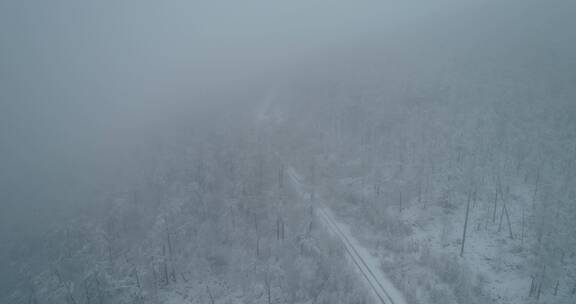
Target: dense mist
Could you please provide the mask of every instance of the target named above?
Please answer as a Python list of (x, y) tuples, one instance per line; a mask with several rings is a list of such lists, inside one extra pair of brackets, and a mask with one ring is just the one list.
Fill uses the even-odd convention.
[[(0, 7), (0, 303), (222, 303), (241, 289), (240, 303), (341, 303), (372, 301), (353, 269), (339, 270), (333, 265), (346, 264), (345, 251), (331, 239), (306, 202), (324, 199), (333, 211), (370, 252), (385, 252), (381, 267), (408, 303), (535, 303), (569, 303), (576, 298), (576, 241), (568, 228), (576, 216), (574, 196), (576, 133), (576, 2), (557, 0), (330, 1), (326, 0), (265, 1), (1, 0)], [(421, 267), (400, 271), (386, 263), (411, 252)], [(416, 226), (439, 232), (440, 250), (422, 240)], [(421, 289), (417, 276), (441, 285), (440, 290), (407, 295), (407, 290)], [(465, 244), (480, 255), (447, 265), (444, 260), (464, 259)], [(255, 230), (256, 262), (244, 257), (251, 250), (251, 230)], [(468, 224), (471, 194), (473, 227), (460, 232), (460, 219)], [(267, 246), (269, 240), (293, 239), (295, 245)], [(127, 292), (124, 281), (132, 277), (134, 267), (138, 283)], [(508, 266), (513, 278), (496, 280)], [(497, 266), (479, 261), (484, 252)], [(505, 241), (484, 244), (500, 233)], [(417, 222), (427, 214), (438, 222)], [(171, 292), (188, 293), (181, 302)], [(267, 235), (266, 224), (278, 230)], [(546, 242), (552, 235), (564, 241)], [(209, 227), (202, 226), (205, 219), (213, 219)], [(497, 259), (488, 248), (498, 248)], [(217, 291), (220, 283), (231, 286)]]

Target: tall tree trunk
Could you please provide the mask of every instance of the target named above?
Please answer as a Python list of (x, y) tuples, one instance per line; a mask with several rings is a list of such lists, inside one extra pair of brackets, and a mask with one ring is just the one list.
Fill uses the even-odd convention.
[(463, 257), (465, 245), (467, 229), (468, 222), (469, 218), (469, 214), (471, 199), (471, 192), (469, 192), (468, 195), (466, 211), (464, 226), (463, 231), (462, 242), (461, 247), (460, 256)]

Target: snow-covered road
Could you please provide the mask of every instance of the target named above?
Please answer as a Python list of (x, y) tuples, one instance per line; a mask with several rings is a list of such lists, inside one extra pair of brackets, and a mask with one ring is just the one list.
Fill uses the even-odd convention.
[[(339, 221), (325, 204), (320, 196), (316, 194), (315, 207), (315, 213), (323, 225), (328, 231), (342, 242), (346, 251), (349, 261), (372, 294), (376, 303), (385, 304), (406, 304), (403, 296), (394, 286), (382, 271), (376, 258), (372, 257), (367, 249), (360, 245), (358, 241), (351, 235), (350, 230), (347, 225)], [(310, 198), (310, 195), (303, 183), (302, 179), (292, 167), (288, 167), (287, 173), (296, 191), (304, 198)]]

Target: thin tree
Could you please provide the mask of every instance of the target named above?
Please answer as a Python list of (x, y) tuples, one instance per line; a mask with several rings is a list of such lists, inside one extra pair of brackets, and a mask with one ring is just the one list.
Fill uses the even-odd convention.
[(533, 198), (532, 206), (533, 204), (533, 210), (537, 209), (536, 208), (536, 202), (539, 186), (539, 184), (541, 176), (541, 170), (539, 167), (537, 170), (535, 183), (534, 187)]
[(461, 247), (460, 256), (463, 257), (465, 244), (466, 238), (467, 227), (468, 223), (470, 206), (471, 198), (471, 190), (468, 194), (467, 204), (466, 211), (464, 226), (463, 231), (462, 242)]
[(493, 211), (492, 222), (494, 223), (496, 222), (497, 206), (498, 201), (499, 189), (500, 181), (498, 177), (498, 184), (496, 184), (495, 189), (494, 204)]

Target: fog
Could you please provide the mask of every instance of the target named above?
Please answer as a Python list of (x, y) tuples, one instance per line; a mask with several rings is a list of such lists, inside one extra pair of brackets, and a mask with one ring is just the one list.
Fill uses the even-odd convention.
[(196, 119), (194, 113), (225, 103), (228, 110), (244, 108), (251, 99), (262, 98), (268, 89), (280, 83), (307, 77), (312, 73), (319, 77), (328, 76), (323, 70), (344, 69), (361, 60), (358, 54), (384, 50), (388, 46), (398, 52), (394, 41), (425, 27), (426, 20), (441, 15), (453, 15), (460, 9), (473, 9), (477, 4), (446, 1), (435, 3), (382, 3), (375, 1), (353, 4), (342, 1), (297, 1), (290, 3), (277, 3), (266, 1), (249, 1), (241, 3), (204, 3), (196, 1), (100, 1), (2, 1), (2, 109), (3, 191), (2, 208), (9, 206), (16, 208), (2, 214), (6, 221), (23, 221), (7, 214), (14, 212), (27, 218), (32, 214), (45, 212), (66, 200), (77, 202), (79, 193), (67, 194), (92, 181), (94, 167), (113, 161), (118, 151), (137, 140), (131, 138), (149, 133), (162, 134), (163, 130), (174, 119)]
[[(533, 130), (550, 130), (537, 134), (519, 133), (545, 143), (553, 136), (567, 145), (553, 143), (549, 150), (566, 152), (573, 141), (576, 104), (576, 2), (525, 0), (347, 1), (339, 0), (249, 1), (121, 0), (86, 1), (68, 0), (1, 0), (0, 5), (0, 239), (3, 244), (0, 267), (11, 270), (0, 273), (0, 300), (17, 303), (18, 280), (30, 281), (43, 268), (24, 258), (16, 261), (13, 252), (27, 252), (51, 229), (59, 230), (75, 218), (85, 216), (114, 192), (147, 191), (136, 180), (148, 178), (142, 170), (143, 159), (159, 159), (181, 149), (212, 149), (204, 146), (231, 147), (255, 134), (265, 154), (277, 146), (281, 155), (298, 145), (298, 157), (289, 158), (297, 169), (309, 166), (305, 158), (321, 150), (341, 157), (342, 164), (369, 156), (347, 154), (359, 127), (339, 125), (338, 134), (331, 137), (332, 120), (348, 99), (357, 98), (367, 125), (370, 116), (412, 133), (428, 117), (434, 126), (458, 119), (467, 120), (500, 117), (507, 122), (526, 117), (536, 118)], [(277, 111), (286, 125), (268, 126), (256, 121), (259, 111)], [(430, 100), (411, 126), (411, 102), (426, 104)], [(567, 285), (574, 286), (573, 258), (566, 267)], [(433, 106), (433, 100), (459, 99), (458, 103)], [(449, 137), (469, 129), (455, 127), (446, 131)], [(185, 138), (207, 138), (216, 133), (218, 139), (190, 139), (191, 146), (182, 142)], [(42, 298), (36, 290), (37, 303), (52, 303), (48, 296)], [(567, 194), (568, 209), (573, 211), (574, 198)], [(121, 303), (109, 293), (106, 302)], [(502, 113), (487, 104), (503, 105)], [(68, 270), (69, 281), (75, 281), (73, 270)], [(346, 111), (343, 117), (351, 118), (356, 114)], [(176, 163), (175, 168), (184, 168), (187, 163)], [(447, 96), (441, 87), (451, 87)], [(86, 290), (87, 301), (74, 303), (92, 303)], [(458, 147), (467, 146), (455, 138)], [(479, 142), (470, 139), (470, 147)], [(502, 151), (516, 151), (516, 146)], [(524, 180), (531, 183), (532, 174)]]

